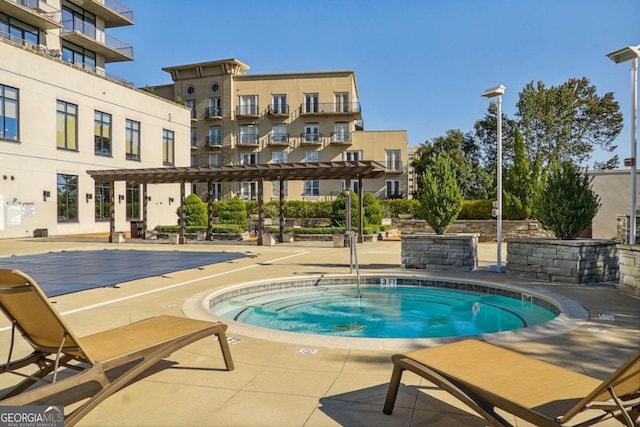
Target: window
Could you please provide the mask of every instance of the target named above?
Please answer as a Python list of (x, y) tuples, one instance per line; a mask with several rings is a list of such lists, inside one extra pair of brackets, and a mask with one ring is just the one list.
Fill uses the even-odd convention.
[(319, 143), (321, 135), (319, 132), (319, 124), (315, 122), (309, 122), (311, 123), (306, 123), (304, 128), (305, 130), (303, 135), (304, 139), (304, 142), (309, 143)]
[(304, 191), (303, 196), (308, 196), (312, 197), (315, 196), (319, 196), (319, 181), (317, 180), (306, 180), (308, 181), (304, 181)]
[(163, 164), (170, 166), (174, 165), (175, 147), (174, 135), (174, 131), (163, 129), (162, 143), (163, 145)]
[(18, 117), (19, 107), (18, 98), (19, 90), (8, 86), (0, 85), (0, 139), (12, 140), (17, 141), (19, 136), (19, 122)]
[(240, 153), (239, 156), (239, 165), (247, 165), (258, 164), (258, 153), (257, 153), (251, 152), (253, 153)]
[(277, 94), (272, 96), (272, 103), (270, 111), (271, 114), (288, 114), (288, 107), (286, 98), (286, 94)]
[(362, 153), (364, 153), (360, 150), (357, 150), (353, 151), (344, 151), (343, 154), (343, 160), (346, 161), (358, 161), (362, 160)]
[(217, 93), (219, 91), (220, 87), (219, 83), (215, 82), (211, 84), (210, 89), (212, 93)]
[(398, 172), (402, 171), (403, 167), (402, 162), (400, 158), (400, 150), (386, 150), (386, 167), (387, 171), (394, 171)]
[(110, 219), (111, 196), (110, 185), (109, 183), (104, 183), (100, 182), (95, 184), (95, 221), (106, 221)]
[(385, 183), (385, 197), (387, 198), (398, 197), (402, 197), (401, 184), (400, 180), (386, 180)]
[(96, 110), (94, 113), (94, 151), (96, 155), (111, 156), (112, 154), (112, 146), (111, 142), (112, 138), (112, 118), (111, 114), (101, 112)]
[(96, 40), (96, 19), (95, 15), (76, 6), (70, 3), (66, 2), (62, 9), (62, 21), (63, 27), (66, 32), (73, 32), (77, 31), (90, 37)]
[(191, 146), (192, 148), (196, 148), (197, 146), (197, 133), (195, 128), (192, 128), (191, 131)]
[(220, 117), (222, 116), (221, 99), (220, 97), (216, 97), (212, 98), (209, 98), (208, 104), (208, 108), (206, 114), (207, 117)]
[(197, 161), (198, 157), (197, 154), (191, 154), (190, 159), (190, 166), (193, 167), (197, 166)]
[(193, 119), (197, 118), (196, 111), (196, 101), (192, 99), (188, 100), (185, 100), (183, 105), (191, 110), (191, 118)]
[(57, 214), (59, 223), (70, 222), (78, 222), (78, 177), (75, 175), (71, 175), (57, 174)]
[[(279, 199), (280, 193), (280, 181), (272, 181), (272, 196), (274, 197), (278, 197)], [(288, 194), (288, 181), (283, 181), (282, 184), (282, 196), (287, 198)]]
[(335, 112), (341, 112), (339, 113), (349, 112), (349, 94), (347, 93), (335, 93)]
[(127, 221), (134, 220), (138, 220), (140, 216), (140, 189), (139, 185), (127, 183), (126, 188), (126, 217)]
[(63, 41), (62, 48), (62, 59), (67, 62), (71, 63), (81, 68), (94, 72), (96, 71), (96, 53), (65, 41)]
[(38, 29), (21, 21), (6, 15), (0, 12), (0, 38), (4, 38), (16, 43), (24, 45), (39, 45), (39, 33)]
[(220, 154), (216, 153), (210, 153), (208, 156), (208, 165), (211, 166), (220, 166)]
[(257, 115), (259, 110), (258, 105), (258, 95), (240, 95), (238, 99), (238, 110), (237, 115)]
[(351, 133), (349, 130), (349, 122), (336, 122), (334, 126), (334, 131), (332, 135), (332, 142), (339, 143), (351, 142)]
[(306, 113), (318, 113), (318, 94), (316, 93), (312, 93), (310, 94), (305, 94), (305, 102), (303, 108), (303, 112)]
[(285, 144), (288, 142), (287, 125), (284, 123), (275, 123), (273, 126), (272, 134), (271, 138), (271, 142), (277, 144)]
[(126, 159), (131, 160), (140, 160), (140, 122), (128, 119), (127, 118), (126, 123), (125, 131)]
[(57, 103), (57, 148), (68, 150), (78, 150), (77, 140), (78, 130), (77, 122), (78, 116), (78, 109), (77, 105), (58, 100)]
[[(351, 190), (357, 194), (359, 194), (359, 190), (358, 181), (356, 180), (352, 180), (351, 183)], [(346, 188), (346, 182), (347, 181), (343, 180), (341, 182), (341, 190), (343, 190), (343, 192)]]
[(274, 163), (287, 163), (288, 161), (288, 153), (285, 151), (272, 151), (272, 155), (271, 162)]
[(221, 146), (222, 144), (222, 134), (221, 127), (219, 126), (213, 126), (209, 128), (207, 139), (207, 146)]
[(304, 161), (307, 162), (319, 162), (320, 160), (320, 152), (316, 150), (312, 150), (310, 151), (305, 151), (304, 156)]
[(194, 96), (195, 94), (195, 87), (191, 85), (188, 85), (186, 89), (186, 94), (189, 96)]
[(220, 183), (212, 183), (211, 186), (211, 191), (209, 196), (211, 201), (219, 201), (221, 200), (222, 192), (222, 184)]
[(238, 145), (254, 145), (258, 144), (258, 127), (252, 124), (250, 125), (243, 125), (239, 126)]

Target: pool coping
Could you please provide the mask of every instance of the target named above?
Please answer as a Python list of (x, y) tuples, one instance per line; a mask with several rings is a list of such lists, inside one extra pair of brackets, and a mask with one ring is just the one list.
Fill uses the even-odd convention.
[(477, 339), (496, 344), (503, 344), (541, 339), (564, 334), (580, 327), (588, 320), (588, 313), (586, 309), (574, 301), (543, 288), (501, 283), (484, 280), (461, 279), (443, 276), (427, 276), (415, 274), (397, 273), (393, 274), (369, 274), (361, 275), (362, 278), (398, 278), (484, 286), (532, 295), (560, 308), (560, 315), (545, 323), (512, 331), (444, 338), (361, 338), (319, 335), (281, 331), (253, 326), (218, 316), (209, 310), (209, 303), (212, 299), (237, 290), (282, 282), (295, 282), (308, 280), (349, 278), (354, 281), (355, 275), (337, 274), (292, 276), (245, 282), (199, 293), (187, 299), (182, 306), (183, 312), (189, 317), (204, 320), (222, 322), (229, 325), (228, 333), (276, 342), (331, 348), (374, 350), (391, 350), (404, 351), (424, 347), (428, 347), (466, 339)]

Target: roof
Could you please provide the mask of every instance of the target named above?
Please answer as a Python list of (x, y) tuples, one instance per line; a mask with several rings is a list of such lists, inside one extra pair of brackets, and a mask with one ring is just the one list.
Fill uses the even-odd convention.
[(227, 166), (146, 168), (132, 169), (90, 170), (86, 172), (97, 182), (107, 182), (126, 181), (132, 184), (150, 184), (187, 182), (191, 183), (204, 182), (233, 182), (256, 181), (262, 178), (267, 181), (288, 180), (312, 180), (377, 178), (385, 174), (385, 167), (380, 163), (373, 161), (336, 161), (332, 162), (311, 162), (289, 163), (260, 164)]

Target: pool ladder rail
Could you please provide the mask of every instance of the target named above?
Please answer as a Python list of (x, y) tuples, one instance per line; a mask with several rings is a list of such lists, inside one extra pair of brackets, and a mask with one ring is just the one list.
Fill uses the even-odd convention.
[(359, 265), (357, 251), (357, 232), (352, 230), (347, 232), (347, 237), (349, 238), (350, 256), (350, 273), (355, 269), (356, 277), (356, 296), (359, 300), (361, 297), (360, 286), (361, 282), (360, 278)]

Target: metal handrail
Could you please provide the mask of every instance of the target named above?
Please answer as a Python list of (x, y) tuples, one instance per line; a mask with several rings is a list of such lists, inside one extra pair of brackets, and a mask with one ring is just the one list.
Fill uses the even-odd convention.
[(300, 112), (303, 114), (324, 114), (329, 113), (346, 114), (361, 113), (360, 102), (332, 102), (330, 103), (304, 103), (300, 104)]

